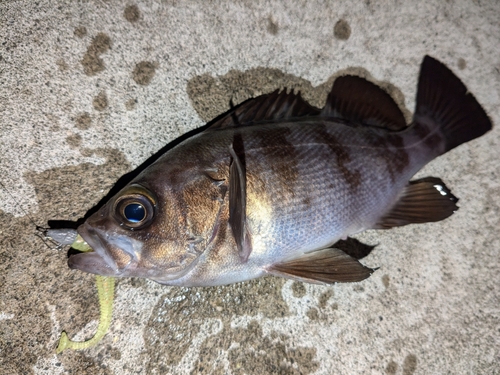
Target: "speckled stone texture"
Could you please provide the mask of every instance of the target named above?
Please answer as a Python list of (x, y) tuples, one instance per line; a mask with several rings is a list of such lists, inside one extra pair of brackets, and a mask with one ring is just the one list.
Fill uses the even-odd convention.
[[(0, 374), (320, 374), (499, 374), (500, 352), (500, 56), (500, 3), (496, 1), (253, 1), (24, 1), (0, 2), (0, 316)], [(104, 197), (118, 180), (175, 139), (227, 110), (231, 98), (235, 103), (283, 87), (300, 89), (307, 100), (321, 107), (334, 77), (347, 72), (368, 77), (388, 90), (409, 115), (413, 111), (419, 63), (427, 53), (446, 63), (464, 82), (491, 117), (497, 128), (483, 137), (458, 148), (430, 163), (417, 176), (440, 176), (460, 199), (460, 210), (444, 222), (363, 233), (358, 237), (369, 244), (380, 244), (363, 263), (380, 269), (361, 284), (314, 286), (271, 277), (230, 286), (204, 289), (170, 288), (140, 279), (119, 279), (111, 331), (97, 347), (80, 352), (54, 353), (61, 329), (78, 339), (89, 338), (97, 326), (98, 308), (93, 276), (66, 268), (66, 250), (57, 250), (36, 236), (35, 224), (45, 226), (48, 220), (77, 221)]]

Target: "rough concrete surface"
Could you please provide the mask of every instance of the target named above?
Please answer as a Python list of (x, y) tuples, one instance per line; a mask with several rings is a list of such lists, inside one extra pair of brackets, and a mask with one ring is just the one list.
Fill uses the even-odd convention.
[[(500, 3), (496, 1), (249, 1), (26, 1), (0, 2), (0, 200), (0, 374), (428, 374), (500, 374), (500, 161)], [(45, 226), (48, 220), (76, 221), (101, 200), (117, 180), (170, 142), (227, 110), (231, 97), (235, 103), (281, 87), (300, 89), (306, 99), (320, 107), (335, 76), (349, 71), (380, 83), (409, 113), (413, 110), (419, 64), (426, 53), (446, 63), (466, 84), (497, 125), (493, 131), (437, 159), (424, 168), (417, 176), (440, 176), (460, 199), (460, 210), (445, 222), (368, 232), (358, 237), (378, 247), (363, 262), (379, 269), (368, 280), (356, 284), (317, 286), (270, 278), (217, 288), (171, 288), (135, 278), (118, 281), (114, 315), (110, 332), (97, 347), (79, 352), (68, 351), (56, 356), (54, 351), (61, 329), (80, 340), (92, 336), (97, 323), (98, 307), (93, 276), (66, 268), (67, 250), (58, 250), (35, 235), (35, 224)]]

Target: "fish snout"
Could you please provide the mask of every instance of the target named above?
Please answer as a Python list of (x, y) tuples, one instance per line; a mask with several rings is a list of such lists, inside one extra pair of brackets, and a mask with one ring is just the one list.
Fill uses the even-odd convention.
[(121, 276), (124, 272), (135, 260), (133, 244), (125, 238), (117, 233), (109, 232), (103, 224), (99, 225), (100, 217), (95, 218), (99, 213), (91, 217), (95, 220), (89, 220), (83, 224), (78, 229), (78, 233), (85, 241), (93, 251), (70, 255), (68, 262), (68, 266), (73, 269), (78, 269), (85, 272), (106, 276)]

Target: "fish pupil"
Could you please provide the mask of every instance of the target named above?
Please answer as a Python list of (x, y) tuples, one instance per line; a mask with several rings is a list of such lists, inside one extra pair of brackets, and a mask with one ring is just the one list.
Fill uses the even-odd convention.
[(136, 203), (129, 203), (124, 209), (123, 213), (125, 217), (128, 221), (132, 223), (136, 223), (140, 222), (144, 219), (146, 215), (146, 211), (144, 206), (142, 204)]

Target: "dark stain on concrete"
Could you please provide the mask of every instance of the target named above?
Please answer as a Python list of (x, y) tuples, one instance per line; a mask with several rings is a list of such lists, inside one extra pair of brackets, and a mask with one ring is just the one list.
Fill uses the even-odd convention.
[(135, 99), (130, 99), (125, 103), (125, 107), (127, 111), (130, 111), (135, 109), (137, 104), (137, 100)]
[(85, 163), (74, 166), (50, 169), (39, 173), (30, 173), (25, 176), (26, 180), (35, 186), (38, 202), (51, 202), (50, 207), (65, 207), (60, 214), (49, 215), (47, 219), (77, 220), (80, 216), (99, 202), (100, 196), (96, 192), (101, 190), (106, 191), (112, 187), (118, 178), (131, 169), (130, 165), (123, 154), (119, 151), (112, 149), (93, 149), (87, 151), (89, 155), (93, 154), (107, 159), (104, 165), (97, 165), (90, 163)]
[(279, 30), (279, 26), (277, 22), (275, 21), (273, 17), (270, 16), (267, 21), (267, 30), (270, 34), (275, 35), (277, 35)]
[(353, 287), (353, 291), (361, 293), (365, 291), (364, 286), (358, 284), (354, 284)]
[(465, 60), (463, 58), (459, 58), (457, 63), (458, 67), (460, 70), (464, 70), (465, 69), (467, 65)]
[(306, 290), (304, 285), (302, 282), (294, 281), (291, 288), (292, 290), (293, 296), (297, 298), (301, 298), (305, 296), (306, 294)]
[(58, 59), (56, 62), (56, 64), (58, 67), (60, 71), (67, 71), (69, 68), (68, 64), (62, 59)]
[(82, 38), (87, 35), (87, 31), (86, 27), (82, 26), (81, 26), (74, 28), (74, 35), (79, 38)]
[(327, 306), (328, 301), (334, 296), (334, 292), (333, 289), (328, 289), (328, 290), (321, 294), (319, 298), (318, 305), (319, 308), (321, 309), (325, 309)]
[(68, 351), (68, 353), (63, 354), (58, 357), (64, 366), (65, 369), (71, 369), (67, 372), (71, 374), (93, 375), (97, 374), (102, 375), (111, 375), (115, 373), (104, 365), (105, 356), (102, 353), (98, 356), (94, 358), (90, 356), (85, 355), (85, 352), (72, 351)]
[(86, 112), (85, 112), (81, 114), (75, 119), (75, 127), (81, 130), (86, 130), (90, 128), (91, 126), (92, 121), (90, 115)]
[(391, 375), (395, 375), (398, 369), (398, 366), (396, 362), (392, 361), (387, 365), (385, 370), (386, 374)]
[[(210, 319), (219, 319), (224, 327), (221, 332), (208, 339), (218, 341), (223, 345), (230, 345), (232, 335), (230, 325), (232, 318), (243, 315), (252, 315), (262, 314), (269, 318), (283, 317), (289, 314), (288, 307), (281, 295), (281, 290), (285, 280), (278, 278), (263, 278), (227, 286), (203, 288), (172, 288), (163, 296), (155, 307), (146, 326), (144, 334), (146, 348), (151, 358), (148, 371), (170, 365), (177, 365), (181, 360), (204, 324)], [(200, 356), (199, 361), (211, 363), (215, 358), (208, 358), (206, 353), (204, 359)], [(216, 355), (218, 349), (214, 349), (210, 356)], [(162, 355), (169, 352), (168, 356)]]
[[(222, 350), (228, 351), (228, 361), (232, 373), (236, 375), (258, 375), (266, 373), (273, 374), (311, 374), (319, 368), (319, 364), (316, 360), (316, 348), (300, 347), (292, 348), (286, 345), (291, 337), (274, 331), (268, 336), (264, 336), (261, 326), (255, 321), (250, 321), (246, 328), (229, 329), (226, 325), (220, 335), (211, 336), (201, 345), (199, 357), (191, 374), (203, 374), (224, 373), (223, 363), (217, 362), (218, 352)], [(239, 347), (230, 347), (232, 343), (238, 343)]]
[(307, 317), (312, 321), (318, 321), (320, 318), (319, 313), (317, 309), (313, 307), (310, 307), (306, 313)]
[(148, 85), (151, 81), (155, 73), (157, 66), (158, 65), (151, 62), (143, 61), (136, 65), (132, 74), (134, 80), (137, 84), (144, 85)]
[(389, 275), (386, 274), (382, 276), (382, 282), (385, 288), (387, 289), (389, 287), (390, 283), (390, 279)]
[[(49, 278), (56, 278), (40, 265), (48, 265), (55, 261), (54, 252), (50, 254), (44, 244), (34, 236), (35, 227), (27, 217), (16, 218), (9, 214), (0, 211), (0, 220), (2, 224), (2, 234), (0, 238), (0, 294), (2, 298), (2, 312), (13, 315), (11, 319), (5, 319), (1, 321), (0, 348), (0, 367), (5, 374), (32, 374), (34, 366), (40, 356), (48, 356), (49, 352), (45, 348), (52, 325), (46, 306), (40, 303), (40, 295), (48, 293), (47, 289), (55, 288), (54, 282)], [(35, 284), (37, 293), (33, 293)]]
[(351, 34), (351, 29), (349, 24), (346, 20), (342, 19), (341, 19), (335, 24), (334, 29), (334, 37), (340, 40), (348, 40)]
[(108, 107), (108, 100), (105, 91), (101, 91), (96, 97), (95, 96), (92, 103), (94, 108), (94, 109), (98, 111), (102, 111)]
[(70, 134), (66, 139), (66, 141), (70, 147), (74, 148), (78, 148), (80, 146), (82, 139), (82, 138), (80, 135), (76, 134)]
[[(2, 319), (0, 341), (0, 367), (5, 374), (31, 374), (38, 359), (52, 358), (57, 342), (49, 345), (54, 324), (50, 317), (52, 313), (62, 329), (67, 330), (70, 338), (90, 321), (98, 318), (99, 311), (93, 276), (68, 269), (66, 251), (58, 251), (36, 236), (35, 224), (26, 216), (18, 218), (0, 211), (1, 232), (0, 241), (0, 293), (3, 305), (2, 312), (13, 314), (13, 319)], [(76, 220), (101, 199), (99, 191), (109, 189), (118, 177), (131, 168), (124, 155), (117, 151), (108, 149), (93, 151), (107, 159), (103, 165), (85, 164), (47, 170), (40, 173), (31, 172), (24, 175), (25, 180), (34, 187), (39, 209), (29, 214), (37, 225), (46, 226), (48, 220)], [(103, 362), (109, 354), (105, 351), (95, 358), (90, 358), (81, 352), (67, 351), (56, 357), (63, 367), (79, 374), (107, 374), (111, 371), (103, 366)]]
[(111, 41), (110, 37), (106, 34), (101, 32), (94, 37), (83, 58), (81, 61), (85, 74), (89, 76), (93, 76), (105, 69), (104, 61), (100, 57), (100, 55), (108, 51), (111, 46)]
[(416, 370), (417, 366), (417, 358), (414, 354), (410, 354), (405, 357), (405, 359), (403, 365), (403, 375), (413, 375)]
[(140, 11), (137, 5), (133, 4), (135, 5), (128, 5), (124, 10), (124, 11), (123, 15), (126, 20), (132, 23), (134, 23), (138, 21), (140, 17)]

